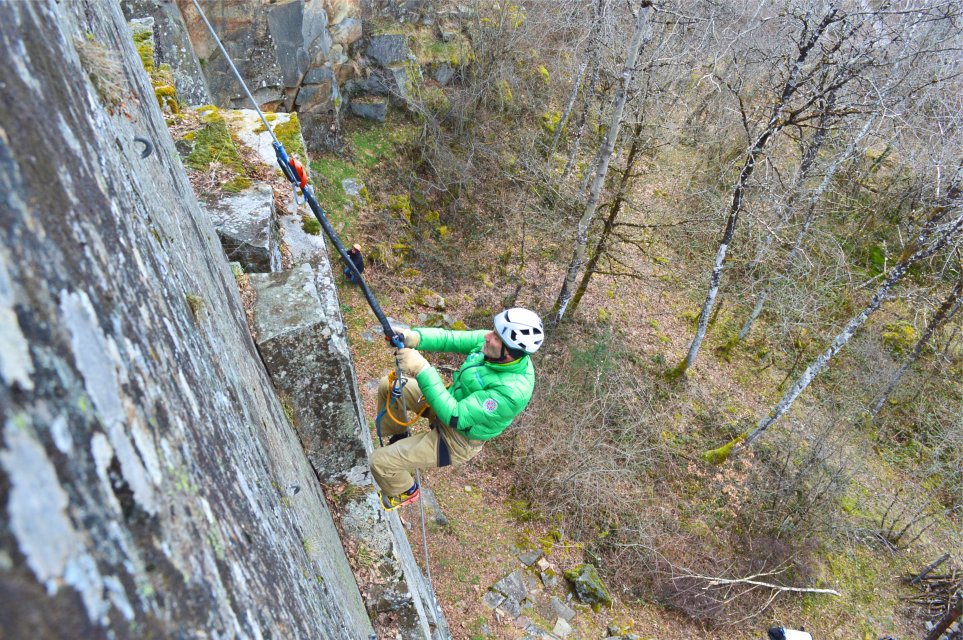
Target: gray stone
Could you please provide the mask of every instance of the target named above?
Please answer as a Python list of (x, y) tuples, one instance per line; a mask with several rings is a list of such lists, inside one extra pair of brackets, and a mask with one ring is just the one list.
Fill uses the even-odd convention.
[(342, 188), (347, 195), (352, 198), (356, 198), (360, 196), (361, 192), (364, 188), (364, 184), (360, 179), (352, 178), (347, 178), (342, 181)]
[(350, 106), (351, 112), (355, 115), (364, 119), (382, 122), (386, 119), (388, 107), (388, 100), (384, 98), (379, 98), (369, 97), (367, 98), (356, 98), (351, 100)]
[(304, 85), (298, 90), (294, 104), (301, 109), (307, 106), (315, 106), (324, 100), (323, 87), (316, 85)]
[(488, 590), (483, 598), (484, 604), (490, 608), (495, 609), (499, 607), (504, 602), (506, 598), (503, 594), (490, 590)]
[(359, 485), (364, 484), (368, 466), (367, 454), (363, 442), (368, 437), (358, 418), (360, 403), (339, 306), (330, 271), (323, 274), (310, 265), (304, 264), (284, 273), (251, 275), (251, 285), (255, 288), (254, 327), (259, 351), (275, 385), (293, 418), (294, 426), (308, 457), (319, 476), (326, 481), (343, 480)]
[[(307, 262), (314, 264), (323, 263), (327, 264), (329, 260), (322, 230), (318, 235), (309, 234), (303, 230), (303, 221), (300, 215), (281, 215), (279, 221), (284, 233), (283, 243), (289, 252), (294, 264), (301, 264)], [(326, 267), (330, 271), (330, 266)]]
[(519, 601), (511, 597), (507, 597), (499, 606), (498, 609), (502, 611), (512, 619), (518, 618), (522, 612), (522, 607)]
[(354, 78), (345, 82), (344, 89), (345, 93), (350, 96), (364, 96), (368, 95), (383, 96), (389, 96), (395, 84), (393, 75), (376, 72), (365, 78)]
[(519, 556), (519, 560), (526, 566), (531, 566), (537, 562), (543, 555), (541, 551), (537, 549), (522, 552)]
[(576, 616), (576, 612), (565, 604), (558, 598), (553, 596), (550, 601), (549, 605), (557, 617), (567, 621), (569, 621)]
[(519, 602), (523, 600), (527, 597), (529, 591), (526, 585), (523, 571), (519, 570), (511, 573), (500, 580), (492, 587), (492, 589), (506, 596)]
[(328, 67), (313, 67), (308, 71), (301, 84), (317, 84), (332, 83), (336, 80), (333, 71)]
[(329, 55), (333, 42), (329, 29), (329, 19), (322, 5), (316, 2), (305, 2), (303, 9), (303, 18), (300, 31), (303, 47), (306, 52), (309, 66), (314, 65), (322, 65), (329, 61)]
[[(210, 219), (199, 206), (167, 132), (118, 2), (0, 2), (0, 48), (17, 55), (0, 56), (4, 100), (34, 109), (0, 109), (0, 323), (4, 326), (0, 359), (0, 487), (4, 497), (0, 549), (4, 603), (0, 610), (0, 635), (11, 638), (271, 637), (366, 640), (374, 631), (316, 478), (286, 417), (252, 341), (234, 279)], [(96, 61), (85, 48), (95, 41), (120, 68), (114, 79), (126, 105), (112, 116), (89, 79)], [(152, 156), (142, 159), (133, 137), (147, 135), (155, 142)]]
[(442, 62), (432, 65), (431, 76), (435, 81), (442, 85), (447, 85), (453, 78), (455, 74), (455, 70), (448, 62)]
[(526, 630), (531, 624), (531, 620), (527, 616), (521, 615), (516, 616), (512, 617), (512, 622), (515, 627), (522, 630)]
[[(301, 1), (276, 5), (268, 4), (260, 0), (218, 0), (216, 6), (205, 4), (207, 12), (217, 16), (216, 25), (224, 45), (261, 107), (279, 106), (283, 97), (283, 89), (287, 80), (299, 80), (297, 52), (302, 43), (290, 26), (301, 13)], [(184, 21), (215, 105), (236, 108), (248, 106), (247, 96), (240, 90), (228, 63), (210, 36), (206, 26), (191, 4), (182, 2)], [(280, 34), (285, 53), (280, 56), (275, 39), (275, 30)], [(279, 61), (283, 56), (285, 71)]]
[(217, 232), (228, 260), (238, 261), (247, 273), (264, 273), (281, 271), (281, 259), (277, 218), (275, 214), (272, 186), (266, 184), (260, 184), (234, 195), (228, 195), (204, 205)]
[(398, 34), (384, 34), (371, 36), (368, 40), (364, 53), (377, 64), (386, 68), (402, 64), (408, 60), (411, 55), (406, 36)]
[(304, 47), (304, 37), (302, 33), (305, 6), (303, 2), (297, 1), (267, 6), (267, 22), (276, 53), (276, 58), (284, 86), (297, 86), (311, 62), (307, 52)]
[(563, 638), (568, 636), (573, 632), (572, 628), (564, 618), (559, 617), (556, 622), (553, 628), (552, 633), (558, 636)]
[(557, 586), (559, 582), (557, 573), (553, 571), (543, 571), (538, 574), (543, 584), (547, 588), (553, 588)]
[(341, 529), (344, 537), (355, 548), (364, 551), (368, 570), (377, 577), (374, 583), (369, 583), (364, 590), (365, 602), (370, 612), (391, 613), (403, 638), (429, 639), (428, 626), (434, 626), (447, 638), (447, 624), (443, 617), (435, 618), (430, 592), (418, 568), (406, 537), (396, 538), (397, 514), (386, 514), (379, 504), (376, 492), (360, 493), (355, 489), (343, 492), (340, 496), (349, 496), (341, 505)]
[(361, 38), (363, 34), (361, 21), (353, 18), (349, 18), (331, 26), (329, 30), (334, 44), (341, 45), (346, 48)]

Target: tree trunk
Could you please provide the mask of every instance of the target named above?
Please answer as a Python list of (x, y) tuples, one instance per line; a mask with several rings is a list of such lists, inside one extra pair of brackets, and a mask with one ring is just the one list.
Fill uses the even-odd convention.
[[(785, 226), (793, 217), (796, 202), (802, 192), (819, 152), (824, 144), (829, 128), (830, 111), (835, 101), (834, 95), (827, 100), (826, 110), (821, 114), (815, 132), (803, 152), (799, 168), (784, 204), (781, 208), (779, 219), (780, 226)], [(770, 230), (753, 260), (747, 266), (747, 271), (751, 273), (760, 265), (773, 242), (776, 234)]]
[(871, 411), (871, 419), (875, 419), (885, 403), (909, 367), (913, 365), (921, 354), (923, 349), (937, 329), (954, 316), (958, 308), (960, 295), (963, 291), (963, 278), (962, 276), (928, 324), (923, 334), (917, 342), (910, 354), (894, 375), (885, 389), (878, 398)]
[(785, 124), (782, 120), (783, 113), (798, 88), (798, 77), (804, 63), (824, 31), (835, 18), (838, 9), (832, 6), (806, 41), (799, 46), (799, 53), (789, 74), (780, 97), (775, 106), (766, 127), (749, 149), (742, 169), (734, 189), (728, 217), (722, 240), (718, 248), (709, 284), (707, 295), (700, 315), (696, 333), (692, 341), (686, 359), (676, 368), (676, 374), (683, 375), (694, 364), (704, 339), (708, 322), (716, 299), (728, 249), (731, 243), (742, 207), (745, 190), (755, 168), (757, 157), (761, 155), (771, 138), (780, 131)]
[(652, 10), (650, 2), (644, 2), (638, 13), (634, 32), (630, 43), (621, 77), (621, 81), (611, 119), (611, 123), (602, 144), (599, 155), (599, 160), (589, 197), (577, 228), (572, 257), (551, 315), (550, 322), (551, 326), (557, 326), (563, 318), (572, 296), (575, 281), (584, 263), (588, 242), (588, 231), (597, 211), (598, 202), (618, 135), (633, 73), (641, 50), (651, 37), (648, 18)]
[(609, 214), (606, 220), (597, 244), (586, 265), (583, 275), (568, 307), (569, 313), (574, 314), (587, 289), (599, 261), (605, 252), (608, 241), (625, 200), (625, 196), (629, 180), (641, 147), (640, 135), (643, 127), (641, 120), (635, 126), (631, 147), (628, 153), (616, 196), (609, 208)]
[(574, 82), (568, 102), (564, 111), (561, 116), (552, 140), (546, 155), (550, 159), (556, 148), (559, 140), (574, 107), (584, 75), (589, 64), (590, 54), (587, 54), (587, 58), (582, 64)]
[(583, 107), (579, 119), (578, 126), (566, 164), (559, 181), (564, 182), (571, 170), (576, 158), (587, 120), (588, 114), (597, 84), (600, 67), (600, 55), (602, 26), (607, 2), (603, 0), (599, 0), (594, 6), (595, 31), (587, 56), (587, 64), (591, 65), (592, 71), (585, 95)]
[(926, 640), (938, 640), (944, 633), (948, 629), (963, 615), (963, 591), (957, 591), (957, 593), (951, 598), (952, 602), (951, 606), (944, 615), (930, 631), (926, 636)]
[(598, 66), (599, 60), (593, 60), (593, 69), (586, 92), (577, 130), (573, 140), (568, 159), (561, 175), (561, 181), (564, 182), (573, 167), (580, 145), (581, 140), (583, 136), (592, 99), (594, 98), (598, 77), (599, 70)]
[[(943, 219), (953, 206), (957, 206), (961, 194), (960, 179), (963, 175), (963, 164), (958, 169), (952, 185), (945, 196), (943, 204), (937, 206), (934, 212), (924, 225), (916, 241), (906, 249), (900, 262), (894, 267), (863, 310), (849, 322), (846, 326), (834, 339), (828, 348), (811, 363), (776, 405), (769, 415), (762, 419), (751, 433), (747, 434), (737, 448), (741, 449), (750, 444), (789, 410), (795, 400), (829, 362), (848, 342), (856, 332), (880, 306), (891, 290), (905, 275), (912, 265), (933, 255), (958, 235), (963, 229), (963, 211), (956, 210), (954, 217), (940, 228)], [(935, 240), (930, 240), (938, 230)]]
[[(814, 219), (816, 206), (840, 167), (852, 156), (861, 140), (867, 135), (878, 117), (876, 113), (869, 118), (860, 131), (851, 141), (843, 153), (839, 155), (827, 169), (822, 182), (811, 195), (808, 202), (805, 220), (802, 228), (798, 234), (792, 249), (788, 255), (782, 270), (784, 273), (790, 270), (801, 252), (803, 242)], [(763, 293), (759, 296), (752, 312), (739, 333), (738, 340), (743, 340), (749, 332), (753, 324), (760, 314), (774, 286), (774, 279), (771, 279)]]

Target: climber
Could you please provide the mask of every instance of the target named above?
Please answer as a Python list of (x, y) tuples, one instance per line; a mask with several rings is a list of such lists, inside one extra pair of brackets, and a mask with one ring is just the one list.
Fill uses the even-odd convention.
[[(347, 252), (349, 259), (356, 269), (358, 274), (364, 273), (364, 261), (360, 244), (354, 244)], [(352, 270), (350, 265), (346, 265), (342, 270), (349, 283), (357, 283), (357, 279)]]
[[(520, 308), (512, 308), (495, 315), (493, 331), (453, 331), (431, 328), (402, 330), (406, 347), (398, 352), (401, 369), (409, 377), (402, 390), (406, 408), (416, 413), (426, 410), (431, 430), (410, 435), (407, 426), (408, 416), (402, 416), (400, 399), (389, 399), (392, 383), (389, 375), (382, 378), (378, 391), (376, 424), (380, 435), (390, 436), (388, 445), (375, 450), (371, 460), (372, 473), (381, 490), (379, 494), (382, 506), (389, 511), (419, 499), (419, 488), (412, 475), (416, 469), (436, 468), (466, 462), (480, 452), (484, 443), (502, 433), (529, 403), (534, 387), (534, 368), (529, 356), (537, 351), (544, 339), (543, 323), (534, 312)], [(447, 389), (437, 370), (428, 363), (419, 351), (432, 351), (468, 354)]]

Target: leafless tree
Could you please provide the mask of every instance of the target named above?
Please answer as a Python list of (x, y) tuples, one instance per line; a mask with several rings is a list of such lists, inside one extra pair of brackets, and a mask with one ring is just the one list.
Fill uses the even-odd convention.
[(751, 444), (791, 408), (792, 404), (829, 362), (849, 341), (891, 293), (894, 286), (902, 280), (912, 266), (931, 257), (948, 245), (958, 242), (963, 228), (963, 208), (960, 203), (963, 192), (963, 160), (957, 164), (953, 178), (944, 192), (940, 194), (930, 208), (930, 212), (914, 240), (905, 248), (898, 264), (894, 266), (861, 312), (851, 319), (826, 348), (804, 371), (766, 417), (762, 418), (753, 430), (721, 449), (707, 454), (707, 458), (714, 460), (724, 460), (733, 449), (739, 449)]
[(651, 2), (644, 0), (638, 10), (633, 34), (627, 49), (624, 67), (620, 79), (620, 84), (608, 129), (599, 151), (597, 167), (594, 172), (594, 178), (587, 202), (577, 227), (572, 257), (569, 264), (557, 299), (550, 316), (550, 325), (557, 326), (563, 318), (574, 291), (575, 282), (584, 264), (589, 239), (588, 235), (589, 229), (595, 217), (600, 196), (622, 122), (623, 114), (636, 64), (641, 50), (651, 37), (649, 18), (652, 8)]
[[(773, 138), (786, 126), (812, 118), (815, 106), (854, 78), (856, 69), (845, 65), (835, 66), (832, 61), (834, 54), (852, 52), (846, 44), (853, 37), (855, 29), (851, 23), (855, 17), (841, 12), (836, 4), (830, 3), (818, 17), (810, 10), (799, 16), (800, 30), (794, 41), (797, 52), (790, 64), (781, 90), (775, 101), (767, 121), (748, 147), (742, 167), (732, 191), (726, 224), (710, 276), (709, 287), (699, 318), (697, 329), (685, 359), (675, 370), (681, 376), (694, 364), (702, 344), (717, 296), (728, 250), (732, 242), (743, 205), (747, 187), (759, 161)], [(744, 107), (743, 114), (747, 133), (750, 127)], [(828, 32), (831, 37), (825, 45), (819, 42)], [(795, 100), (800, 93), (800, 101)]]

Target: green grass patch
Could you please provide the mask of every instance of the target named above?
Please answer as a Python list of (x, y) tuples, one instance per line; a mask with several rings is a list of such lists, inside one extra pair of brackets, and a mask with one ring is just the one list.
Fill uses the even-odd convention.
[(353, 165), (339, 158), (330, 155), (326, 155), (311, 162), (310, 166), (315, 182), (315, 194), (319, 204), (332, 219), (345, 223), (345, 209), (350, 201), (342, 186), (343, 180), (350, 178), (359, 178), (358, 173)]

